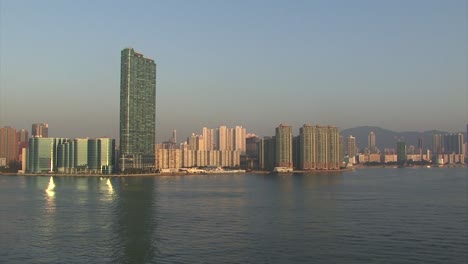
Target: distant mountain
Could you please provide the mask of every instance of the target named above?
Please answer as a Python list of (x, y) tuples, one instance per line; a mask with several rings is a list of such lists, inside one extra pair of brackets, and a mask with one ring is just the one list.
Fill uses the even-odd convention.
[(375, 134), (376, 141), (376, 145), (382, 152), (386, 148), (392, 148), (396, 149), (396, 143), (399, 140), (405, 142), (407, 146), (414, 145), (417, 149), (418, 145), (418, 139), (422, 137), (423, 147), (424, 150), (431, 149), (432, 145), (432, 134), (446, 134), (449, 132), (435, 130), (422, 132), (397, 132), (373, 126), (361, 126), (358, 127), (347, 129), (341, 131), (341, 135), (345, 137), (345, 140), (350, 134), (356, 138), (356, 143), (359, 150), (365, 149), (368, 145), (368, 135), (372, 130)]

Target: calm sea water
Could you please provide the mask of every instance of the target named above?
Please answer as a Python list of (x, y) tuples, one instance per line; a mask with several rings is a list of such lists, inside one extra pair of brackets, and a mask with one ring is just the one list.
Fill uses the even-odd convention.
[(0, 176), (0, 263), (458, 263), (468, 263), (468, 168), (363, 169), (344, 173), (277, 175), (207, 175), (191, 176), (106, 178), (94, 177), (54, 177), (52, 182), (49, 177)]

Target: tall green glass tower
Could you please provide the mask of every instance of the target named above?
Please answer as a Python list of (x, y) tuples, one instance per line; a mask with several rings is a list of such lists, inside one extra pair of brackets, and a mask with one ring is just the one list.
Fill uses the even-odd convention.
[(128, 169), (149, 169), (154, 168), (155, 158), (155, 137), (156, 85), (156, 65), (154, 60), (145, 57), (141, 54), (136, 52), (131, 48), (126, 48), (121, 51), (121, 74), (120, 97), (120, 170), (124, 171)]

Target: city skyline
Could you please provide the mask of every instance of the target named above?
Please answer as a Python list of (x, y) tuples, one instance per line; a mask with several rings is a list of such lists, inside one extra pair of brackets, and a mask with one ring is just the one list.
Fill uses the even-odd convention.
[[(57, 2), (53, 5), (33, 2), (2, 1), (0, 8), (0, 127), (6, 126), (27, 129), (34, 123), (42, 122), (50, 124), (52, 137), (118, 137), (119, 125), (119, 57), (114, 54), (129, 45), (158, 62), (157, 142), (164, 141), (174, 128), (182, 139), (190, 134), (194, 128), (241, 125), (253, 133), (263, 136), (272, 135), (271, 129), (284, 121), (296, 130), (305, 123), (332, 124), (341, 130), (361, 125), (374, 125), (398, 131), (423, 131), (435, 129), (461, 133), (466, 125), (467, 99), (467, 45), (467, 3), (463, 1), (442, 2), (438, 1), (390, 2), (373, 3), (369, 1), (345, 2), (268, 2), (244, 3), (232, 2), (218, 3), (206, 2), (177, 4), (157, 2), (145, 2), (146, 9), (137, 9), (122, 2), (99, 2), (90, 9), (90, 3)], [(128, 11), (128, 17), (120, 21), (114, 18), (124, 9)]]

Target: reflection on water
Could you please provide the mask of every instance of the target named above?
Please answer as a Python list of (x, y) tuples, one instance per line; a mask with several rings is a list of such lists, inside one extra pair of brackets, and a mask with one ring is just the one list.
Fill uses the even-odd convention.
[(47, 212), (51, 213), (55, 212), (56, 205), (55, 202), (55, 190), (54, 190), (56, 186), (55, 185), (53, 177), (51, 176), (49, 180), (49, 182), (46, 191), (47, 196), (46, 197), (46, 206)]
[(386, 263), (390, 259), (396, 263), (465, 263), (468, 240), (462, 230), (466, 230), (466, 168), (459, 169), (431, 170), (431, 174), (421, 170), (361, 170), (358, 175), (352, 172), (279, 175), (204, 175), (177, 177), (62, 177), (55, 176), (9, 177), (0, 179), (0, 235), (0, 248), (9, 254), (0, 254), (0, 263), (61, 263), (65, 262), (80, 263), (320, 263)]
[(54, 187), (55, 189), (55, 184), (52, 176), (51, 175), (46, 191), (49, 197), (53, 197), (55, 196)]
[(106, 182), (106, 186), (107, 184), (109, 194), (112, 195), (114, 192), (112, 184), (109, 178), (108, 178)]
[(113, 229), (118, 238), (119, 243), (117, 247), (113, 247), (113, 263), (151, 263), (157, 253), (157, 237), (156, 230), (157, 224), (155, 218), (157, 214), (154, 210), (154, 203), (157, 198), (154, 191), (154, 178), (148, 177), (122, 178), (117, 182), (115, 190), (116, 198), (116, 209)]

